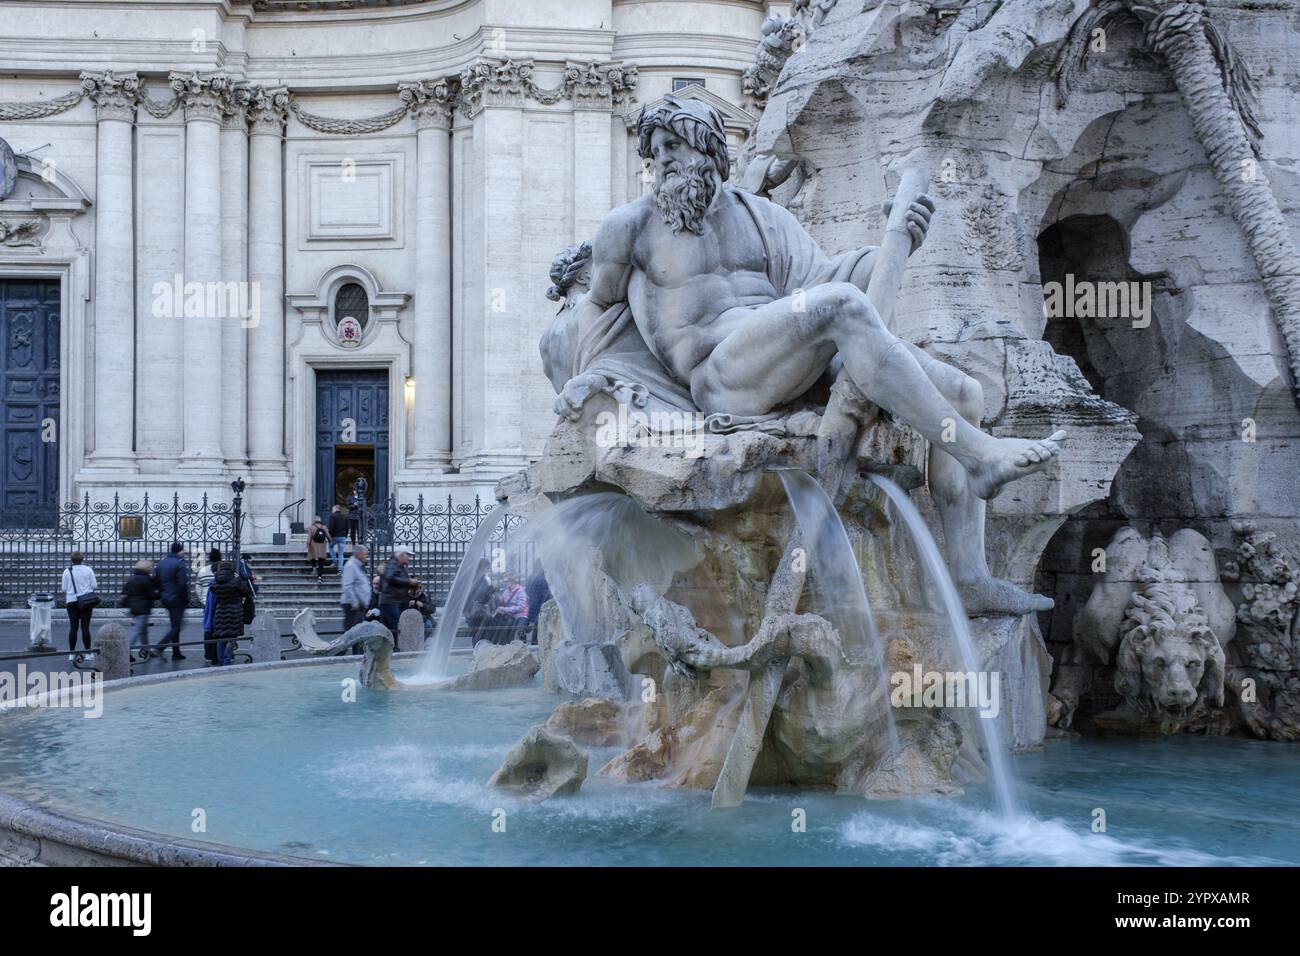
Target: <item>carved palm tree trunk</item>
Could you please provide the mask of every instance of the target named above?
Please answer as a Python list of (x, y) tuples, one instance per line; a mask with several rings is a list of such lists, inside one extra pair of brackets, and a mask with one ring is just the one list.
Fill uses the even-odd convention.
[(1173, 2), (1157, 8), (1145, 31), (1149, 45), (1164, 57), (1192, 121), (1193, 128), (1208, 157), (1214, 175), (1229, 202), (1231, 214), (1244, 233), (1287, 352), (1292, 377), (1293, 397), (1300, 405), (1300, 260), (1270, 183), (1257, 169), (1249, 131), (1225, 84), (1226, 70), (1218, 57), (1231, 55), (1223, 43), (1217, 56), (1206, 28), (1205, 11), (1201, 3)]

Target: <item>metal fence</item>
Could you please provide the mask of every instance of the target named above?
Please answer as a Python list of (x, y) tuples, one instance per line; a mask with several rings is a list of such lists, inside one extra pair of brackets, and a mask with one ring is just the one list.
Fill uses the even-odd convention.
[[(206, 494), (197, 502), (183, 502), (177, 492), (168, 498), (145, 495), (132, 501), (115, 494), (111, 501), (92, 502), (89, 495), (58, 508), (6, 509), (0, 519), (0, 607), (25, 607), (30, 593), (56, 593), (72, 551), (81, 551), (96, 574), (99, 592), (107, 604), (114, 604), (133, 565), (143, 558), (157, 563), (168, 553), (171, 543), (178, 540), (199, 563), (213, 546), (229, 554), (234, 538), (234, 513), (230, 503), (210, 501)], [(412, 571), (436, 600), (444, 599), (466, 550), (484, 522), (492, 516), (496, 506), (476, 496), (472, 503), (457, 503), (451, 494), (431, 504), (422, 494), (412, 503), (399, 504), (394, 497), (365, 509), (359, 534), (370, 550), (372, 567), (379, 571), (396, 545), (404, 545), (413, 551)], [(534, 543), (521, 539), (522, 517), (498, 514), (484, 551), (495, 572), (510, 571), (526, 581), (534, 566)]]
[[(421, 580), (428, 593), (438, 601), (444, 600), (466, 551), (483, 523), (493, 515), (495, 503), (486, 506), (478, 495), (472, 503), (457, 504), (451, 494), (431, 505), (421, 494), (414, 503), (398, 504), (395, 497), (367, 508), (363, 520), (361, 535), (369, 547), (372, 566), (380, 569), (394, 546), (403, 545), (413, 552), (412, 573)], [(501, 513), (494, 521), (496, 526), (487, 537), (484, 556), (490, 561), (495, 572), (512, 572), (524, 583), (532, 572), (535, 562), (534, 544), (522, 536), (523, 517)]]
[(124, 500), (116, 494), (111, 501), (91, 502), (88, 492), (81, 501), (53, 508), (6, 508), (0, 520), (0, 606), (25, 607), (30, 593), (57, 593), (63, 569), (69, 565), (70, 552), (81, 551), (97, 576), (97, 590), (109, 603), (114, 601), (133, 565), (142, 558), (156, 562), (168, 553), (171, 543), (179, 540), (191, 554), (204, 554), (214, 546), (228, 551), (234, 539), (234, 516), (230, 504), (210, 501), (205, 493), (198, 502), (182, 502), (178, 492), (160, 500), (145, 493), (139, 500)]

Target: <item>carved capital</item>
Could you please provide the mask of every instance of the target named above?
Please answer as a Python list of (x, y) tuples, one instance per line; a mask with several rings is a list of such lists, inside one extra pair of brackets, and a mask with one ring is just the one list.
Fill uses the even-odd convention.
[(202, 75), (196, 72), (188, 74), (176, 73), (169, 74), (169, 84), (184, 109), (186, 122), (201, 121), (221, 122), (223, 115), (223, 102), (224, 92), (232, 82), (222, 74)]
[(287, 121), (289, 105), (289, 93), (286, 87), (269, 88), (260, 86), (249, 87), (249, 97), (247, 105), (250, 127), (253, 133), (269, 133), (277, 135), (283, 135)]
[(624, 105), (631, 99), (638, 80), (637, 68), (634, 64), (610, 63), (599, 64), (592, 61), (587, 63), (570, 63), (566, 66), (563, 88), (577, 109), (610, 109)]
[(417, 128), (445, 128), (449, 126), (451, 113), (454, 106), (455, 97), (449, 82), (446, 78), (433, 80), (403, 81), (398, 86), (400, 98), (414, 118)]
[(461, 97), (467, 108), (468, 115), (472, 117), (488, 106), (520, 106), (533, 86), (532, 80), (533, 64), (531, 60), (523, 61), (508, 60), (504, 61), (481, 60), (465, 69), (460, 75)]
[(233, 80), (227, 77), (221, 77), (224, 81), (220, 90), (222, 112), (223, 128), (229, 129), (246, 130), (252, 94), (251, 87), (245, 82)]
[(90, 99), (96, 110), (97, 119), (134, 121), (138, 101), (141, 94), (140, 81), (137, 73), (114, 74), (111, 70), (99, 73), (87, 72), (81, 73), (81, 84), (86, 97)]

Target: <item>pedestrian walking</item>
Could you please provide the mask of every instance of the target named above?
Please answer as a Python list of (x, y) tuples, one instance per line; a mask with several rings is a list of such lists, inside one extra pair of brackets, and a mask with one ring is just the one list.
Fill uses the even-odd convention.
[(210, 587), (222, 558), (219, 548), (214, 547), (209, 551), (208, 562), (196, 575), (196, 585), (200, 603), (204, 610), (203, 617), (204, 655), (209, 664), (217, 664), (218, 654), (212, 636), (211, 629), (213, 602)]
[(367, 572), (366, 564), (368, 552), (365, 546), (357, 546), (344, 565), (342, 576), (342, 607), (344, 614), (344, 631), (364, 621), (365, 614), (371, 603), (373, 591)]
[(160, 600), (168, 612), (170, 625), (168, 632), (158, 646), (160, 659), (168, 643), (172, 646), (172, 661), (185, 660), (180, 648), (180, 635), (183, 624), (184, 612), (189, 603), (191, 574), (189, 562), (184, 556), (185, 548), (179, 541), (171, 545), (170, 554), (159, 563), (157, 572)]
[(307, 549), (308, 561), (312, 565), (318, 584), (322, 583), (324, 566), (328, 560), (328, 553), (330, 537), (328, 529), (318, 514), (308, 530)]
[(332, 509), (327, 526), (330, 537), (330, 551), (338, 571), (341, 575), (344, 569), (346, 540), (349, 532), (349, 521), (341, 505), (335, 504)]
[(228, 665), (232, 658), (231, 644), (242, 635), (246, 620), (249, 616), (245, 604), (253, 600), (252, 590), (247, 580), (236, 573), (235, 565), (229, 561), (223, 561), (219, 565), (210, 589), (213, 601), (212, 634), (216, 644), (218, 665)]
[(94, 608), (101, 602), (96, 590), (97, 582), (93, 569), (84, 563), (84, 554), (78, 550), (70, 554), (70, 566), (63, 572), (61, 586), (69, 619), (69, 660), (74, 661), (78, 629), (82, 635), (84, 650), (91, 651), (90, 623)]
[(124, 583), (122, 591), (124, 605), (128, 610), (132, 620), (130, 643), (131, 647), (148, 648), (148, 633), (150, 618), (154, 603), (159, 597), (158, 581), (154, 573), (153, 563), (147, 560), (141, 560), (134, 565), (133, 570)]

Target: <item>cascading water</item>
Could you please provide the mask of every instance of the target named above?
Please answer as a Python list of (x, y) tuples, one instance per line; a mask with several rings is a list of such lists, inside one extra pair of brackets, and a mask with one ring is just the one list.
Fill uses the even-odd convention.
[(466, 603), (477, 581), (477, 572), (488, 542), (506, 514), (505, 506), (497, 505), (483, 520), (466, 548), (440, 617), (437, 631), (425, 654), (414, 680), (423, 682), (447, 677), (452, 645), (461, 623)]
[[(917, 556), (940, 596), (943, 609), (948, 619), (955, 647), (967, 672), (975, 675), (980, 669), (964, 608), (935, 541), (922, 517), (909, 497), (897, 484), (878, 474), (870, 474), (870, 478), (888, 497), (908, 532)], [(983, 743), (995, 795), (1003, 817), (1012, 818), (1019, 815), (1019, 804), (997, 717), (975, 717)]]
[[(800, 531), (817, 599), (817, 612), (828, 620), (840, 636), (847, 656), (855, 663), (868, 663), (875, 667), (882, 688), (887, 680), (883, 650), (866, 591), (863, 576), (843, 522), (821, 484), (806, 472), (796, 469), (775, 469), (781, 479)], [(885, 703), (883, 710), (891, 747), (898, 743), (893, 710)]]
[[(568, 635), (578, 643), (598, 642), (610, 639), (600, 576), (606, 576), (626, 592), (638, 584), (649, 584), (659, 595), (668, 589), (676, 572), (697, 565), (700, 556), (691, 541), (659, 519), (645, 512), (632, 498), (619, 492), (595, 492), (566, 499), (529, 521), (520, 538), (534, 543)], [(593, 552), (599, 552), (599, 562), (593, 561)]]

